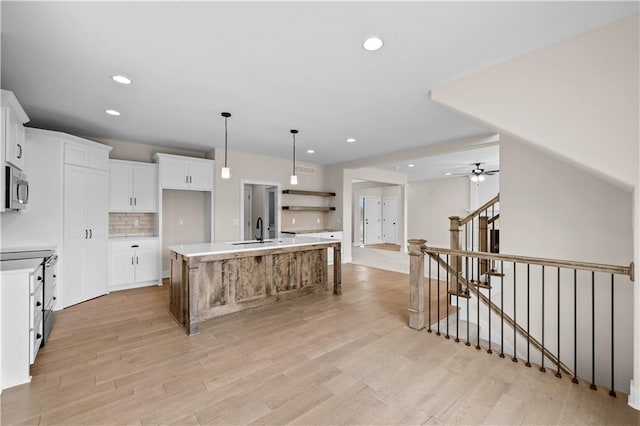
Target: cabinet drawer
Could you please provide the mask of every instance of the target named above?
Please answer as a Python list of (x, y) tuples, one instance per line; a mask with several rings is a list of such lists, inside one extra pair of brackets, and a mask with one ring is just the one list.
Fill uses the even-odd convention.
[(43, 306), (43, 295), (42, 286), (40, 286), (35, 293), (30, 295), (30, 327), (33, 328), (34, 326), (42, 316)]
[(33, 364), (42, 342), (43, 334), (43, 323), (41, 318), (37, 326), (30, 330), (30, 364)]
[(43, 271), (42, 266), (39, 266), (35, 273), (30, 276), (29, 283), (30, 286), (29, 290), (30, 294), (33, 294), (36, 290), (37, 288), (42, 286), (43, 280)]
[(142, 240), (128, 239), (126, 240), (119, 240), (111, 241), (111, 249), (114, 253), (116, 251), (139, 250), (157, 250), (159, 243), (159, 239), (146, 239)]

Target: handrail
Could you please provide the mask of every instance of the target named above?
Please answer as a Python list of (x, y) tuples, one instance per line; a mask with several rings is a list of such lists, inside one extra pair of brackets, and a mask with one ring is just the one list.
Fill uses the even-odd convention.
[[(516, 329), (516, 330), (521, 337), (526, 338), (528, 332), (498, 306), (494, 303), (477, 288), (472, 284), (470, 284), (466, 278), (462, 276), (458, 276), (458, 280), (468, 289), (472, 290), (479, 299), (486, 305), (490, 307), (491, 312), (503, 317), (505, 322)], [(536, 339), (529, 334), (529, 340), (532, 346), (539, 351), (550, 360), (553, 364), (558, 365), (561, 370), (567, 374), (573, 374), (573, 371), (548, 350)], [(449, 270), (450, 273), (455, 273), (454, 269), (443, 259), (437, 254), (427, 252), (430, 258), (434, 259), (442, 267)]]
[(499, 202), (499, 195), (498, 193), (495, 197), (488, 201), (487, 202), (464, 218), (460, 220), (460, 225), (463, 225), (467, 223), (473, 219), (474, 217), (478, 215), (483, 211), (487, 209), (498, 202)]
[(480, 259), (532, 264), (563, 268), (586, 270), (591, 271), (617, 274), (629, 276), (633, 282), (634, 278), (633, 273), (633, 262), (628, 266), (615, 265), (572, 261), (514, 255), (509, 255), (474, 251), (456, 250), (442, 248), (428, 247), (423, 245), (421, 249), (424, 253), (433, 254), (447, 254), (455, 256), (459, 256), (474, 257)]

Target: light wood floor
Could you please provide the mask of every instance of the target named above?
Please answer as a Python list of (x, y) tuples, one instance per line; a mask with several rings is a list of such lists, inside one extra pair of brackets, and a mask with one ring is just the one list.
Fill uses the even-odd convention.
[(204, 324), (200, 335), (189, 337), (167, 316), (167, 286), (117, 292), (59, 312), (50, 341), (36, 359), (32, 383), (3, 391), (2, 398), (2, 424), (283, 424), (287, 423), (306, 424), (555, 424), (640, 424), (640, 414), (626, 405), (626, 397), (609, 398), (604, 390), (590, 391), (586, 386), (545, 374), (423, 331), (419, 332), (407, 328), (408, 276), (361, 266), (345, 265), (343, 269), (343, 295), (316, 294), (220, 318)]
[(379, 249), (384, 250), (400, 252), (401, 246), (396, 244), (384, 243), (380, 243), (382, 244), (371, 244), (364, 246), (367, 248)]

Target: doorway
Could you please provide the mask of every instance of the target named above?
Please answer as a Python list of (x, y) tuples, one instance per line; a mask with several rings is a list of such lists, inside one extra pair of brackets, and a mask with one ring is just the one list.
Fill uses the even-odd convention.
[(256, 182), (242, 181), (242, 188), (241, 207), (242, 217), (241, 240), (253, 240), (261, 236), (258, 227), (258, 222), (261, 218), (263, 235), (265, 239), (279, 238), (280, 232), (280, 185), (266, 182)]

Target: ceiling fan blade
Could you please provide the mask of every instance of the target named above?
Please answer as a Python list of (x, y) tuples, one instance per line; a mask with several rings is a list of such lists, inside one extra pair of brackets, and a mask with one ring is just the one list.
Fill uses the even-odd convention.
[(468, 176), (471, 174), (467, 173), (452, 173), (451, 176)]
[(496, 170), (492, 170), (484, 172), (486, 174), (492, 174), (497, 173), (501, 170), (497, 169)]

